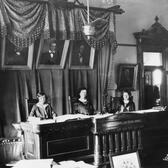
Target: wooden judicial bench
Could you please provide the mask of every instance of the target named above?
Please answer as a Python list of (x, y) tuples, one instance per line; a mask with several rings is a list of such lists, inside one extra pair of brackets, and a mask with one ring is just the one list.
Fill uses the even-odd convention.
[(22, 128), (25, 141), (25, 154), (26, 158), (30, 159), (41, 158), (53, 158), (57, 161), (65, 160), (69, 159), (78, 160), (85, 160), (92, 157), (93, 164), (98, 167), (102, 167), (105, 165), (109, 165), (109, 156), (110, 156), (127, 152), (139, 151), (140, 157), (142, 164), (145, 164), (149, 162), (161, 162), (163, 158), (168, 152), (168, 111), (148, 110), (144, 111), (140, 111), (129, 113), (116, 114), (116, 115), (111, 114), (97, 115), (89, 117), (89, 118), (65, 121), (66, 122), (43, 124), (33, 124), (26, 122), (21, 123), (21, 128)]
[(56, 161), (65, 160), (71, 158), (76, 158), (82, 156), (86, 156), (91, 153), (92, 149), (91, 143), (92, 139), (90, 138), (91, 134), (91, 128), (92, 124), (90, 118), (86, 119), (85, 119), (69, 121), (57, 123), (34, 124), (27, 122), (25, 122), (21, 123), (21, 127), (23, 131), (25, 145), (24, 150), (25, 156), (28, 160), (29, 159), (54, 158)]

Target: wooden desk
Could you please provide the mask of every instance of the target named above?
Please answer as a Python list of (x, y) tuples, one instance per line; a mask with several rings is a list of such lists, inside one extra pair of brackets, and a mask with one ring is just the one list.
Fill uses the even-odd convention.
[(27, 159), (51, 158), (53, 158), (57, 161), (61, 160), (65, 160), (69, 158), (78, 157), (83, 156), (83, 157), (92, 153), (92, 148), (91, 143), (92, 145), (92, 139), (90, 138), (91, 134), (91, 128), (92, 124), (90, 118), (86, 119), (84, 119), (73, 121), (69, 121), (57, 123), (43, 124), (34, 124), (27, 122), (25, 122), (21, 123), (21, 127), (24, 133), (25, 147), (25, 155)]

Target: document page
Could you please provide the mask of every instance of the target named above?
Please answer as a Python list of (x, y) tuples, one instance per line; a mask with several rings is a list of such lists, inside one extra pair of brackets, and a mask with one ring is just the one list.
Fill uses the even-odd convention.
[(13, 167), (14, 168), (51, 168), (53, 161), (53, 159), (34, 159), (30, 160), (21, 160), (16, 163)]

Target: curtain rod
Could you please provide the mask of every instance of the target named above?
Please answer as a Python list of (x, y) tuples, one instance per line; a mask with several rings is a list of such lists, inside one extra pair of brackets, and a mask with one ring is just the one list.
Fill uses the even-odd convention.
[[(46, 2), (44, 3), (48, 2), (46, 3), (56, 4), (56, 7), (59, 8), (81, 8), (86, 9), (87, 7), (82, 3), (81, 3), (77, 0), (76, 0), (73, 2), (67, 2), (67, 0), (28, 0), (26, 1), (35, 2), (39, 2), (43, 3)], [(113, 6), (109, 8), (92, 7), (90, 5), (90, 9), (92, 10), (103, 11), (113, 12), (115, 14), (121, 14), (125, 12), (124, 10), (120, 8), (120, 5), (116, 5), (114, 6)], [(78, 4), (78, 5), (76, 4), (77, 2)]]
[[(113, 6), (109, 8), (105, 8), (93, 7), (88, 7), (92, 10), (103, 11), (107, 11), (112, 12), (116, 14), (120, 14), (124, 13), (124, 10), (119, 7), (121, 6), (117, 5), (115, 6)], [(79, 8), (88, 8), (86, 6), (82, 5), (83, 6), (78, 5), (74, 5), (74, 7)]]

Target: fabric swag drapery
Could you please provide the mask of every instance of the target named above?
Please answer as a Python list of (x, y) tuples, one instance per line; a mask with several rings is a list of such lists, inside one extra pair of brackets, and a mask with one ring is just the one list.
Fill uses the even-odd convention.
[(74, 40), (86, 38), (85, 39), (92, 47), (99, 48), (106, 44), (104, 43), (110, 42), (116, 46), (116, 41), (114, 33), (113, 21), (112, 20), (112, 12), (90, 10), (90, 20), (93, 21), (98, 18), (102, 18), (108, 22), (100, 22), (96, 26), (96, 36), (88, 40), (84, 35), (82, 31), (82, 27), (87, 21), (87, 13), (86, 9), (82, 8), (59, 8), (55, 3), (39, 2), (33, 2), (17, 0), (0, 0), (0, 22), (1, 36), (4, 37), (7, 35), (8, 39), (16, 46), (20, 47), (24, 47), (28, 46), (32, 43), (37, 39), (38, 39), (40, 35), (44, 33), (45, 38), (55, 37), (59, 39), (67, 39)]

